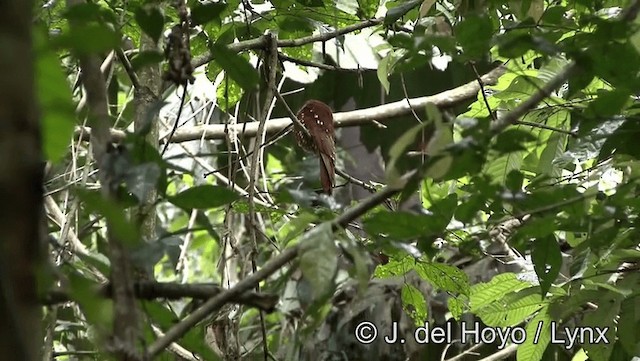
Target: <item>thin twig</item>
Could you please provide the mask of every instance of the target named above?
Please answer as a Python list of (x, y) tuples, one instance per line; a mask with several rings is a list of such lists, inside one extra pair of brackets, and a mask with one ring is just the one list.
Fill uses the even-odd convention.
[(576, 62), (572, 61), (551, 79), (537, 92), (522, 102), (521, 102), (519, 106), (493, 121), (490, 127), (491, 135), (496, 135), (510, 125), (514, 124), (529, 111), (546, 98), (555, 90), (564, 84), (578, 69)]
[(275, 95), (285, 108), (291, 121), (296, 125), (303, 134), (305, 138), (306, 137), (311, 138), (311, 136), (308, 130), (301, 122), (297, 117), (296, 115), (289, 106), (285, 99), (282, 96), (277, 89), (274, 88)]
[(357, 68), (357, 69), (344, 68), (326, 64), (319, 63), (302, 59), (298, 59), (294, 58), (282, 53), (279, 53), (279, 58), (281, 61), (285, 61), (304, 66), (313, 67), (321, 69), (330, 71), (345, 72), (350, 72), (361, 73), (365, 71), (374, 70), (374, 69)]
[(175, 122), (169, 134), (165, 137), (166, 141), (161, 152), (161, 157), (165, 153), (169, 145), (171, 140), (175, 133), (178, 127), (181, 115), (184, 107), (186, 95), (187, 95), (187, 89), (188, 83), (186, 80), (183, 84), (183, 91), (177, 115), (176, 116)]
[[(249, 212), (250, 236), (252, 243), (251, 262), (253, 274), (257, 271), (256, 259), (258, 251), (257, 238), (256, 234), (257, 220), (254, 199), (256, 188), (256, 181), (259, 175), (259, 170), (258, 163), (263, 154), (262, 148), (259, 146), (265, 137), (265, 125), (270, 113), (271, 106), (275, 96), (276, 79), (278, 62), (277, 53), (277, 35), (269, 33), (266, 39), (269, 44), (264, 63), (267, 74), (267, 83), (265, 100), (260, 117), (257, 133), (255, 140), (255, 147), (258, 151), (254, 151), (251, 161), (249, 184)], [(264, 320), (264, 314), (260, 312), (260, 319), (264, 357), (266, 361), (269, 353), (267, 341), (266, 328)], [(260, 291), (259, 284), (256, 284), (256, 292)]]
[(560, 133), (566, 134), (571, 136), (573, 137), (577, 137), (577, 132), (550, 126), (545, 124), (520, 120), (515, 123), (518, 124), (532, 127), (537, 128), (545, 129)]
[(480, 88), (480, 91), (486, 107), (492, 119), (495, 121), (497, 120), (497, 116), (496, 115), (492, 110), (488, 101), (485, 90), (484, 85), (484, 83), (481, 77), (478, 72), (474, 62), (471, 62), (470, 64), (473, 71), (475, 75)]
[(350, 183), (357, 185), (371, 192), (375, 192), (376, 188), (372, 185), (367, 183), (352, 176), (342, 170), (336, 167), (335, 172)]
[(472, 346), (468, 349), (465, 350), (461, 353), (449, 359), (445, 359), (447, 350), (457, 342), (460, 342), (460, 340), (453, 340), (455, 341), (451, 343), (446, 346), (443, 352), (441, 357), (441, 361), (458, 361), (463, 360), (466, 356), (471, 355), (477, 355), (477, 353), (473, 351), (479, 348), (485, 345), (481, 342)]
[(134, 88), (139, 90), (141, 87), (140, 82), (137, 75), (134, 70), (128, 58), (121, 48), (116, 49), (116, 53), (125, 70), (131, 81)]

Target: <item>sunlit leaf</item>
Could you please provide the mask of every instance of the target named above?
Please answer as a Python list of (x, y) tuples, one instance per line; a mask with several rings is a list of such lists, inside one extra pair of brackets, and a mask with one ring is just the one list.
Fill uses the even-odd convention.
[(230, 50), (224, 45), (215, 44), (212, 47), (215, 62), (218, 63), (228, 76), (235, 81), (246, 91), (252, 90), (258, 82), (258, 76), (257, 72), (251, 64), (243, 57)]

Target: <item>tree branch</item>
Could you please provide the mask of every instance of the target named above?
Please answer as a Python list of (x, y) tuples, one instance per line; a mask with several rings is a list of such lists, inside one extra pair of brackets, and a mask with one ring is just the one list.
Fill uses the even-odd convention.
[[(278, 48), (285, 47), (295, 47), (315, 42), (323, 42), (351, 32), (374, 26), (380, 24), (384, 21), (384, 18), (378, 18), (374, 19), (371, 19), (329, 32), (309, 36), (297, 39), (282, 40), (278, 41), (277, 46)], [(235, 52), (239, 52), (254, 49), (263, 49), (267, 47), (268, 43), (265, 35), (257, 38), (227, 45), (228, 49)], [(213, 60), (215, 57), (212, 53), (208, 53), (193, 59), (192, 64), (194, 69), (207, 63)]]
[[(161, 298), (173, 300), (184, 298), (188, 298), (205, 300), (220, 294), (226, 290), (218, 285), (205, 283), (193, 284), (163, 283), (151, 281), (139, 281), (134, 284), (135, 297), (139, 299), (150, 300)], [(241, 304), (257, 308), (271, 313), (275, 308), (278, 301), (278, 295), (268, 293), (246, 292), (231, 300), (230, 302)], [(52, 305), (66, 302), (73, 301), (72, 297), (63, 289), (56, 289), (47, 293), (41, 301), (45, 305)], [(95, 291), (100, 297), (111, 298), (113, 295), (113, 289), (111, 284), (103, 284)]]
[[(193, 326), (231, 300), (250, 290), (301, 254), (308, 248), (307, 242), (302, 242), (286, 249), (268, 262), (260, 269), (239, 282), (232, 288), (210, 299), (203, 305), (167, 331), (164, 337), (160, 338), (147, 349), (147, 357), (152, 358), (173, 342), (183, 335)], [(409, 181), (418, 175), (418, 171), (411, 171), (403, 176), (393, 185), (387, 186), (380, 191), (348, 210), (331, 222), (332, 229), (337, 230), (346, 227), (349, 223), (403, 189)]]
[[(286, 249), (280, 254), (265, 264), (263, 268), (239, 282), (231, 289), (209, 300), (202, 306), (168, 331), (163, 338), (159, 339), (148, 348), (148, 356), (152, 357), (157, 354), (172, 342), (176, 340), (188, 331), (191, 327), (211, 313), (216, 311), (232, 298), (248, 291), (304, 252), (307, 242), (303, 242)], [(345, 212), (330, 223), (334, 230), (345, 228), (348, 224), (385, 200), (401, 191), (414, 177), (419, 178), (420, 172), (414, 170), (402, 176), (395, 184), (389, 185)], [(571, 63), (547, 84), (536, 93), (522, 103), (519, 107), (499, 118), (492, 124), (491, 129), (493, 135), (505, 129), (508, 125), (512, 124), (528, 111), (533, 108), (554, 90), (566, 81), (575, 68), (575, 64)], [(385, 114), (395, 116), (409, 112), (410, 106), (403, 100), (389, 105), (351, 112), (354, 122), (367, 115), (371, 117), (380, 107), (388, 107)], [(427, 102), (423, 99), (432, 97), (424, 97), (421, 102), (414, 100), (409, 101), (411, 107), (426, 106)], [(475, 88), (474, 94), (478, 92), (479, 83), (475, 80), (461, 87)], [(498, 68), (488, 74), (501, 73), (505, 70)], [(439, 95), (448, 94), (453, 97), (449, 90)], [(465, 138), (461, 142), (467, 142), (471, 139)], [(377, 117), (373, 119), (379, 120), (381, 118)], [(447, 101), (452, 101), (450, 97)]]
[[(335, 128), (356, 126), (389, 120), (395, 117), (411, 114), (411, 109), (418, 110), (423, 109), (429, 102), (441, 108), (451, 107), (463, 101), (476, 97), (480, 88), (477, 79), (468, 83), (450, 90), (445, 91), (435, 95), (402, 100), (378, 106), (352, 111), (334, 113)], [(249, 137), (257, 135), (259, 122), (250, 122), (232, 125), (218, 124), (200, 125), (178, 129), (170, 141), (175, 143), (205, 139), (224, 139), (227, 132), (235, 132)], [(267, 134), (274, 134), (281, 131), (293, 122), (289, 117), (272, 119), (267, 122), (265, 127)], [(501, 66), (480, 77), (485, 85), (492, 85), (497, 83), (499, 77), (505, 73), (506, 68)], [(92, 130), (86, 127), (77, 127), (76, 136), (88, 140)], [(112, 130), (112, 136), (118, 139), (124, 139), (126, 133), (120, 130)]]

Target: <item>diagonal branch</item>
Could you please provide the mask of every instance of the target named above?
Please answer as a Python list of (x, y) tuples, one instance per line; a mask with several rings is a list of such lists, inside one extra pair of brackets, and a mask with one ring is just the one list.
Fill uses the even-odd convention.
[[(148, 348), (147, 357), (152, 358), (170, 344), (175, 341), (200, 321), (233, 299), (250, 290), (304, 252), (308, 248), (305, 241), (288, 248), (265, 264), (261, 269), (253, 273), (238, 283), (232, 288), (210, 299), (203, 305), (167, 331), (164, 337), (160, 338)], [(344, 228), (351, 222), (395, 194), (401, 191), (412, 179), (418, 175), (418, 171), (412, 171), (400, 178), (396, 184), (386, 187), (362, 202), (351, 208), (331, 222), (332, 229), (336, 230)]]

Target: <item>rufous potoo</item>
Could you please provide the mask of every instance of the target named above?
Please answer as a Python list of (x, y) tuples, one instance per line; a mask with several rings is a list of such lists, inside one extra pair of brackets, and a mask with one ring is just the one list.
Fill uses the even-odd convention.
[(335, 161), (336, 157), (334, 123), (332, 111), (330, 107), (321, 101), (315, 100), (308, 100), (297, 113), (297, 117), (309, 132), (310, 138), (305, 136), (304, 132), (296, 124), (294, 127), (294, 132), (296, 140), (299, 146), (308, 152), (312, 152), (319, 156), (320, 174), (320, 181), (324, 192), (330, 195), (335, 184)]

